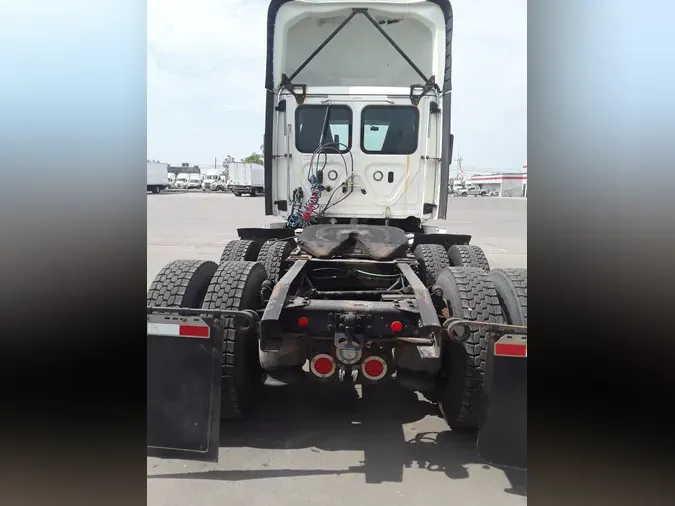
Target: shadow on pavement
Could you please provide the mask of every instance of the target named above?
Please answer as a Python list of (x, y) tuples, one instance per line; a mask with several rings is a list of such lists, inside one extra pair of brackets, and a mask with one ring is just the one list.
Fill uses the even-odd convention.
[[(148, 478), (199, 479), (236, 481), (280, 477), (356, 474), (364, 474), (366, 483), (403, 482), (404, 469), (414, 467), (432, 472), (443, 473), (450, 479), (469, 479), (467, 464), (485, 464), (477, 454), (475, 436), (456, 434), (451, 431), (418, 433), (412, 439), (406, 440), (402, 424), (413, 424), (428, 415), (437, 415), (437, 405), (418, 399), (417, 394), (398, 388), (394, 385), (365, 390), (362, 398), (353, 387), (335, 387), (311, 385), (298, 385), (280, 389), (268, 389), (256, 415), (245, 421), (232, 423), (228, 422), (221, 425), (221, 447), (245, 447), (263, 449), (310, 449), (315, 452), (328, 451), (364, 451), (364, 459), (360, 465), (341, 470), (302, 469), (224, 470), (218, 470), (179, 474), (148, 475)], [(511, 486), (506, 492), (523, 496), (527, 494), (526, 471), (504, 470)]]

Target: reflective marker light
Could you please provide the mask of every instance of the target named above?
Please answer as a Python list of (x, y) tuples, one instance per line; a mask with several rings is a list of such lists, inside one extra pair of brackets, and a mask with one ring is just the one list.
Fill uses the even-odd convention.
[(527, 358), (527, 340), (525, 336), (511, 335), (504, 335), (495, 343), (494, 352), (495, 356), (522, 358)]
[(403, 326), (401, 322), (399, 321), (395, 321), (393, 322), (392, 322), (390, 327), (393, 332), (400, 332), (403, 328)]
[(208, 325), (204, 324), (201, 325), (197, 324), (152, 323), (147, 323), (147, 334), (152, 335), (176, 337), (203, 338), (210, 338), (210, 329)]
[(527, 345), (523, 344), (502, 343), (498, 342), (495, 346), (495, 352), (494, 352), (496, 356), (515, 357), (520, 357), (527, 358)]
[(308, 318), (303, 316), (298, 319), (298, 325), (301, 327), (305, 327), (309, 325), (309, 321)]

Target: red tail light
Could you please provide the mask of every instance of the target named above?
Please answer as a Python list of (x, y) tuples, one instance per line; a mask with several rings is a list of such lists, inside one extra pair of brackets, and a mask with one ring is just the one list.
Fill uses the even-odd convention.
[(385, 360), (379, 357), (373, 356), (365, 359), (361, 366), (362, 373), (367, 379), (375, 381), (381, 379), (386, 375), (387, 371), (387, 366)]
[(322, 378), (326, 378), (332, 376), (336, 369), (335, 362), (333, 358), (329, 355), (325, 354), (321, 354), (314, 356), (310, 363), (310, 369), (313, 374), (317, 376)]

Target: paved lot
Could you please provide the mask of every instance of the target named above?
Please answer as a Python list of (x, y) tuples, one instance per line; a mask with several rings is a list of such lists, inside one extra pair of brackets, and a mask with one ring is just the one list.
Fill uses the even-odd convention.
[[(222, 425), (220, 464), (207, 464), (151, 459), (147, 461), (149, 505), (228, 505), (232, 504), (290, 506), (313, 504), (320, 506), (381, 503), (407, 506), (441, 504), (506, 506), (526, 503), (526, 474), (486, 466), (475, 453), (475, 441), (453, 434), (437, 415), (434, 406), (413, 394), (396, 391), (382, 391), (379, 398), (368, 401), (352, 390), (310, 389), (273, 389), (268, 392), (258, 415), (248, 422)], [(148, 195), (148, 286), (160, 267), (172, 260), (181, 258), (218, 260), (224, 243), (236, 237), (236, 227), (262, 226), (272, 221), (264, 215), (264, 199), (195, 192)], [(473, 234), (473, 243), (484, 248), (492, 267), (526, 267), (526, 199), (470, 198), (449, 199), (449, 219), (438, 223), (450, 232)]]

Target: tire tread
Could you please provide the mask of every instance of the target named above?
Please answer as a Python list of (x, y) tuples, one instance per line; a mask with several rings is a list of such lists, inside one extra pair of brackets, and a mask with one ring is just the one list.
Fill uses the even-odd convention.
[(449, 258), (450, 265), (454, 267), (473, 267), (480, 268), (486, 271), (490, 271), (490, 267), (489, 262), (483, 250), (479, 246), (466, 244), (468, 245), (454, 245), (449, 248), (447, 253)]
[(415, 247), (414, 254), (419, 263), (420, 273), (422, 280), (427, 287), (432, 286), (443, 269), (449, 266), (449, 261), (447, 252), (442, 245), (434, 244), (420, 244)]
[[(234, 318), (223, 317), (223, 347), (221, 393), (221, 418), (230, 419), (242, 418), (254, 404), (257, 396), (256, 385), (252, 384), (246, 373), (246, 366), (259, 367), (257, 352), (257, 339), (255, 343), (255, 357), (251, 356), (254, 348), (248, 341), (254, 338), (248, 333), (236, 332)], [(247, 261), (226, 261), (219, 266), (207, 290), (203, 305), (204, 309), (252, 309), (254, 297), (259, 297), (260, 286), (265, 277), (263, 267), (260, 263)]]
[[(461, 391), (459, 398), (453, 398), (447, 390), (440, 392), (439, 399), (446, 422), (455, 430), (472, 431), (477, 429), (483, 400), (482, 389), (486, 366), (488, 343), (487, 332), (484, 327), (471, 332), (467, 341), (462, 344), (450, 343), (446, 353), (461, 353), (465, 356), (463, 377), (451, 376), (453, 382), (462, 382), (461, 389), (455, 383), (454, 388)], [(449, 267), (441, 274), (449, 284), (455, 286), (456, 292), (452, 296), (461, 306), (461, 314), (451, 314), (451, 316), (473, 321), (483, 321), (497, 323), (504, 323), (502, 308), (495, 289), (484, 270), (476, 267)]]

